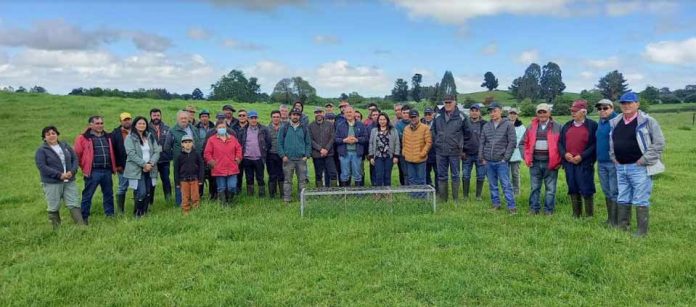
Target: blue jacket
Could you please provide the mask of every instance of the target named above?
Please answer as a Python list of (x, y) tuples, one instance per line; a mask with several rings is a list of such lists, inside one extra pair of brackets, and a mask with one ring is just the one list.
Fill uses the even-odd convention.
[(609, 138), (610, 138), (611, 127), (610, 120), (618, 116), (618, 113), (614, 112), (606, 119), (599, 119), (598, 123), (598, 127), (596, 133), (596, 147), (597, 159), (599, 163), (606, 162), (612, 162), (609, 154), (610, 144)]
[[(356, 152), (358, 156), (363, 156), (365, 153), (365, 148), (369, 142), (369, 132), (362, 122), (356, 120), (354, 128), (355, 137), (358, 138), (358, 143), (356, 143)], [(347, 156), (347, 144), (342, 141), (348, 136), (349, 127), (348, 122), (345, 120), (337, 124), (336, 130), (335, 141), (334, 143), (337, 144), (337, 151), (340, 156)]]

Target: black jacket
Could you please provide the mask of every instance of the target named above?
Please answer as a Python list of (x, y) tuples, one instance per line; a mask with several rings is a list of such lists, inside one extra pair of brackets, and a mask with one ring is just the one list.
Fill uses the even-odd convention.
[[(595, 163), (596, 159), (596, 132), (598, 128), (598, 123), (588, 118), (586, 118), (583, 125), (588, 128), (588, 141), (587, 145), (585, 149), (581, 154), (582, 160), (580, 163), (584, 165), (591, 165)], [(561, 157), (562, 163), (567, 163), (564, 157), (566, 153), (566, 133), (573, 123), (572, 119), (562, 127), (558, 146)]]
[(181, 180), (191, 180), (195, 179), (201, 182), (204, 180), (204, 174), (205, 166), (201, 155), (192, 147), (191, 153), (187, 153), (182, 151), (174, 162), (175, 163), (175, 167), (178, 171), (174, 175), (175, 185), (179, 186)]
[[(63, 166), (59, 157), (48, 144), (44, 142), (37, 150), (35, 156), (36, 165), (40, 172), (41, 182), (46, 183), (61, 183), (60, 178), (63, 172)], [(68, 181), (74, 181), (76, 177), (78, 166), (77, 156), (73, 149), (67, 144), (63, 142), (59, 142), (59, 145), (63, 151), (66, 165), (65, 170), (72, 172), (73, 176)]]
[[(260, 124), (257, 124), (258, 130), (258, 142), (262, 158), (265, 161), (267, 154), (270, 149), (271, 143), (270, 133), (266, 127)], [(250, 126), (248, 124), (244, 127), (237, 126), (236, 137), (242, 147), (242, 154), (246, 153), (246, 147), (247, 131)]]
[(478, 155), (478, 152), (481, 132), (483, 127), (487, 122), (486, 120), (482, 119), (476, 122), (472, 122), (471, 119), (468, 119), (469, 123), (470, 132), (465, 136), (464, 145), (464, 152), (468, 155)]
[(125, 168), (126, 161), (127, 155), (125, 148), (125, 140), (122, 136), (121, 131), (121, 126), (117, 126), (111, 133), (111, 136), (115, 158), (116, 163), (116, 167)]
[(437, 155), (446, 156), (460, 156), (463, 151), (464, 145), (464, 141), (470, 132), (469, 123), (468, 118), (459, 111), (455, 109), (449, 119), (447, 119), (445, 108), (444, 108), (439, 111), (439, 116), (434, 119), (434, 122), (431, 127), (433, 142), (433, 147), (436, 149)]

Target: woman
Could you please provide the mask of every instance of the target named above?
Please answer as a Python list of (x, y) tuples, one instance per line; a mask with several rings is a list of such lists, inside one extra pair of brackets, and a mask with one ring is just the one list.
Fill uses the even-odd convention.
[(154, 188), (157, 178), (157, 164), (161, 150), (160, 146), (157, 142), (156, 136), (150, 133), (148, 120), (141, 116), (137, 116), (133, 122), (131, 130), (124, 142), (127, 155), (126, 164), (123, 176), (128, 179), (129, 187), (135, 190), (136, 197), (135, 204), (134, 213), (136, 217), (140, 217), (147, 213), (150, 195), (154, 192)]
[(37, 150), (35, 156), (35, 162), (40, 174), (42, 185), (47, 204), (48, 217), (55, 231), (59, 228), (61, 221), (59, 212), (61, 197), (65, 202), (67, 207), (69, 208), (72, 218), (76, 224), (81, 225), (85, 224), (81, 214), (80, 206), (78, 200), (78, 191), (75, 180), (75, 175), (77, 171), (78, 165), (77, 157), (73, 149), (66, 143), (59, 141), (59, 132), (55, 126), (48, 126), (42, 129), (42, 138), (44, 142)]
[(227, 127), (224, 121), (218, 121), (216, 124), (216, 134), (208, 139), (204, 152), (204, 160), (211, 168), (211, 174), (216, 180), (218, 197), (223, 206), (227, 206), (231, 204), (237, 187), (237, 176), (239, 173), (239, 165), (242, 160), (242, 149), (240, 144), (234, 136), (228, 133)]
[[(514, 195), (519, 197), (520, 193), (520, 162), (522, 161), (522, 157), (518, 146), (515, 146), (513, 153), (509, 162), (509, 166), (510, 170), (511, 180), (513, 187)], [(524, 136), (526, 129), (522, 122), (519, 119), (519, 111), (515, 108), (511, 108), (508, 112), (508, 119), (514, 123), (515, 130), (516, 136), (516, 145), (519, 144)]]
[(400, 142), (398, 133), (391, 124), (387, 114), (381, 113), (377, 119), (378, 126), (372, 129), (370, 134), (368, 152), (370, 164), (375, 166), (375, 170), (373, 186), (391, 186), (391, 180), (392, 168), (394, 164), (398, 163), (398, 158), (397, 156), (400, 151)]

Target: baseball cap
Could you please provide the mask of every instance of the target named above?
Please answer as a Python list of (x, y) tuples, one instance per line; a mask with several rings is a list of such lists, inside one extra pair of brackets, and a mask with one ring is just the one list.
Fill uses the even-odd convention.
[(445, 102), (452, 102), (456, 101), (456, 99), (454, 95), (446, 95), (443, 100)]
[(419, 112), (417, 110), (413, 109), (412, 108), (409, 112), (409, 117), (417, 117), (419, 116)]
[(181, 142), (184, 143), (182, 142), (191, 141), (192, 143), (193, 139), (193, 138), (187, 134), (183, 136), (182, 137)]
[(429, 108), (425, 108), (424, 113), (425, 114), (430, 114), (434, 113), (434, 112), (432, 108), (428, 107)]
[(233, 112), (237, 112), (236, 111), (231, 105), (227, 104), (228, 105), (224, 105), (222, 108), (223, 111), (228, 110)]
[(508, 113), (512, 113), (519, 114), (519, 110), (518, 109), (513, 107), (514, 108), (510, 108), (508, 111)]
[(479, 110), (480, 110), (481, 106), (481, 105), (477, 103), (472, 105), (471, 105), (469, 109), (472, 110), (472, 109)]
[(502, 107), (499, 103), (495, 102), (493, 102), (488, 106), (488, 110), (492, 110), (496, 108), (501, 109), (502, 109)]
[(334, 105), (333, 104), (329, 102), (330, 103), (325, 104), (325, 107), (333, 107)]
[(315, 113), (319, 113), (324, 112), (324, 109), (321, 107), (315, 107), (314, 113), (317, 114)]
[(302, 112), (299, 110), (301, 109), (295, 108), (293, 110), (292, 108), (291, 114), (300, 114), (301, 116)]
[(587, 109), (588, 105), (587, 101), (582, 99), (579, 99), (574, 101), (571, 107), (571, 111), (574, 112), (576, 112), (582, 109)]
[(250, 110), (248, 113), (248, 117), (250, 118), (254, 117), (258, 118), (258, 112), (254, 110)]
[(208, 109), (202, 109), (199, 114), (199, 118), (202, 115), (210, 115), (210, 113)]
[(551, 106), (549, 104), (545, 103), (539, 103), (536, 108), (536, 112), (543, 111), (550, 112), (551, 108)]
[(625, 93), (621, 96), (619, 101), (622, 103), (627, 102), (638, 102), (639, 100), (638, 95), (634, 92), (629, 92)]
[(607, 99), (600, 99), (595, 105), (595, 107), (598, 107), (602, 105), (608, 105), (613, 107), (613, 102), (611, 100)]
[(132, 119), (132, 115), (128, 112), (124, 112), (119, 115), (120, 120), (122, 121), (126, 119)]
[(224, 113), (220, 112), (219, 111), (216, 115), (216, 119), (225, 119), (226, 117)]

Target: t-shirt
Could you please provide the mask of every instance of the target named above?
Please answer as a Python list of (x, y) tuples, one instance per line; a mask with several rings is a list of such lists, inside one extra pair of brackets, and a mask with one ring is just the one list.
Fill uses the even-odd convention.
[(60, 159), (63, 166), (63, 172), (67, 172), (66, 167), (66, 160), (65, 155), (62, 149), (59, 144), (55, 144), (57, 145), (50, 145), (50, 146), (55, 153), (57, 154)]
[(149, 161), (151, 157), (150, 151), (150, 147), (149, 142), (145, 139), (144, 138), (143, 143), (141, 146), (141, 149), (143, 153), (143, 160), (147, 162), (149, 162)]
[(566, 152), (570, 153), (574, 156), (581, 155), (586, 148), (589, 141), (589, 132), (588, 128), (584, 125), (578, 126), (572, 124), (566, 132)]

